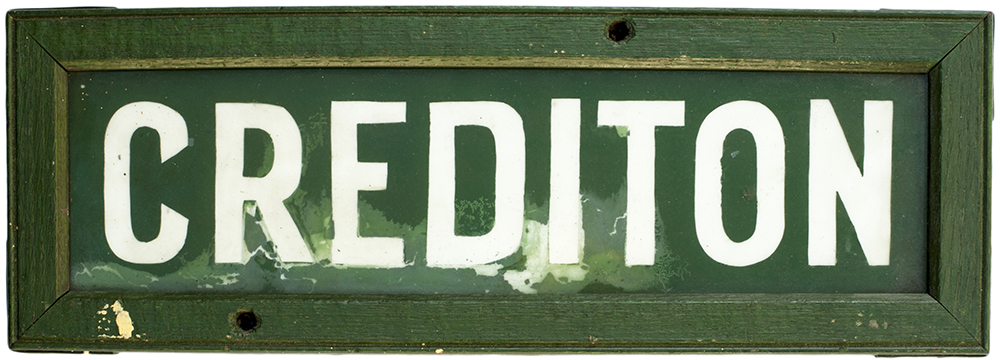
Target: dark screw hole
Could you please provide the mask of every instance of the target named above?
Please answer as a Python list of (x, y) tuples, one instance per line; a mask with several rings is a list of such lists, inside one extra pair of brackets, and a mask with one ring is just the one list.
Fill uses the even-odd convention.
[(237, 314), (236, 319), (236, 323), (238, 327), (244, 331), (249, 332), (255, 330), (259, 326), (260, 320), (254, 312), (250, 311), (244, 311)]
[(635, 36), (635, 32), (633, 24), (627, 20), (619, 20), (610, 24), (607, 30), (609, 39), (615, 42), (626, 42), (630, 39)]

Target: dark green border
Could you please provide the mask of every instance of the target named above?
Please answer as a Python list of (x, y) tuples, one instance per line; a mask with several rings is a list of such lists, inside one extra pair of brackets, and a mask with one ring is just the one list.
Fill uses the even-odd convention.
[[(986, 354), (988, 347), (990, 121), (992, 117), (992, 60), (993, 14), (985, 12), (820, 11), (661, 9), (388, 8), (123, 9), (15, 10), (7, 14), (9, 226), (8, 257), (9, 346), (18, 351), (225, 350), (334, 351), (613, 352), (722, 352), (726, 351), (853, 352), (884, 354)], [(99, 70), (250, 67), (365, 67), (369, 66), (434, 67), (654, 68), (663, 69), (926, 73), (930, 81), (931, 135), (929, 213), (929, 294), (760, 294), (539, 296), (207, 295), (88, 292), (68, 291), (66, 80), (68, 71)], [(95, 310), (117, 300), (126, 305), (137, 328), (149, 335), (128, 340), (97, 338)], [(235, 330), (229, 315), (240, 309), (254, 309), (265, 325), (249, 335)], [(607, 25), (624, 18), (635, 25), (636, 36), (627, 43), (614, 43), (605, 36)], [(435, 37), (418, 39), (409, 35), (432, 28)]]

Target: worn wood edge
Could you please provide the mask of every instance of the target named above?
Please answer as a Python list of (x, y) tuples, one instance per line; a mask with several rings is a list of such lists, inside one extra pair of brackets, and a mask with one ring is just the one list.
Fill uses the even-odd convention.
[(150, 341), (138, 343), (115, 343), (99, 342), (76, 339), (66, 340), (46, 340), (26, 339), (12, 346), (12, 350), (20, 352), (112, 353), (125, 352), (176, 352), (183, 351), (253, 353), (269, 352), (292, 353), (360, 353), (375, 354), (396, 353), (405, 354), (436, 353), (447, 354), (452, 353), (481, 354), (488, 353), (561, 355), (578, 354), (593, 354), (640, 353), (661, 354), (724, 353), (860, 354), (894, 357), (899, 356), (984, 356), (985, 352), (959, 344), (869, 344), (847, 345), (836, 342), (825, 342), (791, 345), (767, 343), (752, 345), (723, 342), (716, 342), (709, 344), (693, 342), (678, 342), (669, 346), (649, 344), (562, 344), (516, 343), (511, 345), (429, 342), (418, 342), (393, 344), (362, 342), (340, 342), (331, 347), (329, 343), (306, 341), (275, 341), (266, 343), (249, 341), (183, 343), (164, 341)]
[(584, 7), (530, 7), (474, 6), (468, 7), (419, 6), (390, 6), (386, 7), (261, 7), (122, 9), (102, 7), (63, 9), (14, 9), (9, 12), (18, 18), (46, 18), (72, 16), (146, 16), (203, 15), (277, 14), (282, 15), (309, 14), (358, 14), (362, 15), (422, 13), (427, 14), (451, 14), (458, 15), (481, 14), (512, 15), (536, 15), (540, 14), (573, 16), (587, 14), (689, 16), (758, 16), (762, 15), (788, 17), (831, 18), (926, 19), (946, 19), (965, 20), (982, 18), (988, 12), (984, 11), (911, 10), (882, 9), (878, 10), (816, 10), (812, 9), (684, 8), (606, 8)]
[(118, 59), (65, 60), (59, 63), (70, 71), (145, 70), (227, 68), (347, 68), (396, 67), (427, 68), (528, 68), (599, 69), (648, 69), (681, 70), (777, 71), (868, 73), (926, 73), (935, 62), (901, 62), (807, 60), (785, 59), (736, 59), (714, 58), (631, 58), (554, 56), (548, 57), (426, 56), (406, 56), (402, 57), (271, 57)]
[(928, 136), (928, 205), (927, 227), (928, 239), (928, 268), (928, 294), (938, 300), (941, 295), (941, 271), (942, 263), (941, 252), (942, 246), (941, 242), (942, 222), (941, 209), (942, 167), (941, 163), (942, 153), (941, 137), (942, 127), (942, 101), (941, 91), (943, 79), (940, 63), (928, 71), (928, 109), (929, 113)]
[(69, 229), (69, 162), (68, 109), (67, 105), (68, 89), (68, 72), (57, 63), (53, 63), (53, 86), (54, 121), (55, 125), (53, 161), (55, 166), (54, 176), (55, 190), (55, 200), (54, 215), (56, 228), (54, 241), (55, 245), (55, 278), (52, 285), (56, 287), (56, 293), (66, 293), (70, 290)]
[(982, 342), (985, 352), (989, 351), (990, 328), (990, 288), (991, 268), (992, 216), (991, 212), (992, 206), (992, 149), (993, 145), (992, 126), (994, 120), (993, 65), (995, 29), (995, 15), (991, 12), (984, 17), (984, 75), (984, 97), (983, 102), (985, 118), (985, 144), (984, 155), (986, 167), (985, 178), (986, 189), (985, 194), (985, 214), (983, 234), (984, 252), (983, 256), (984, 260), (983, 273), (985, 280), (982, 302), (985, 306), (982, 315)]
[[(18, 341), (34, 322), (39, 320), (68, 290), (68, 273), (60, 276), (60, 268), (68, 269), (68, 247), (65, 254), (54, 253), (60, 249), (56, 237), (41, 234), (57, 232), (55, 208), (59, 187), (68, 187), (68, 178), (64, 184), (58, 184), (55, 164), (56, 136), (66, 136), (65, 131), (60, 132), (56, 118), (65, 118), (65, 108), (57, 107), (57, 100), (66, 96), (66, 78), (57, 75), (65, 72), (40, 44), (21, 27), (16, 19), (8, 18), (9, 39), (8, 66), (9, 81), (8, 124), (8, 180), (9, 192), (8, 217), (8, 300), (9, 346)], [(20, 214), (18, 209), (25, 204), (32, 208), (31, 213)], [(67, 259), (63, 264), (58, 263), (60, 258)], [(67, 281), (59, 283), (61, 276)], [(68, 193), (63, 199), (68, 203)], [(20, 166), (28, 169), (21, 172)]]
[(581, 354), (593, 355), (630, 353), (641, 354), (742, 353), (747, 354), (767, 353), (808, 354), (865, 354), (883, 357), (914, 356), (983, 356), (987, 353), (961, 345), (922, 344), (916, 346), (904, 343), (851, 345), (835, 342), (825, 342), (783, 346), (779, 344), (766, 343), (758, 345), (718, 342), (707, 345), (703, 343), (679, 343), (669, 346), (645, 344), (568, 344), (562, 345), (530, 343), (519, 343), (507, 345), (492, 345), (457, 343), (435, 343), (419, 342), (389, 345), (382, 343), (339, 343), (330, 347), (328, 343), (288, 341), (263, 343), (253, 342), (210, 342), (188, 343), (153, 341), (138, 343), (98, 343), (76, 339), (72, 340), (44, 341), (30, 339), (19, 342), (10, 348), (15, 351), (24, 352), (106, 353), (111, 354), (121, 352), (177, 352), (181, 351), (251, 353), (271, 352), (290, 353), (347, 353), (380, 354), (392, 353), (403, 354), (513, 354), (560, 355)]
[[(157, 333), (137, 339), (86, 338), (58, 336), (51, 331), (74, 331), (61, 328), (86, 321), (89, 316), (95, 323), (102, 315), (95, 315), (101, 304), (121, 300), (125, 307), (131, 308), (133, 321), (154, 310), (161, 321), (172, 321), (176, 318), (161, 313), (172, 311), (179, 315), (219, 318), (216, 312), (200, 314), (185, 310), (210, 305), (233, 311), (239, 306), (262, 309), (301, 305), (317, 314), (344, 312), (344, 307), (417, 309), (424, 307), (449, 308), (453, 306), (466, 307), (486, 301), (509, 308), (530, 308), (540, 305), (570, 309), (586, 306), (591, 308), (640, 305), (709, 308), (731, 311), (734, 307), (753, 313), (752, 305), (806, 305), (834, 306), (841, 315), (853, 320), (858, 309), (868, 309), (894, 320), (893, 315), (884, 313), (906, 305), (912, 324), (922, 324), (924, 320), (949, 316), (937, 301), (925, 294), (682, 294), (673, 295), (617, 294), (520, 296), (516, 295), (279, 295), (118, 293), (100, 292), (73, 292), (64, 297), (53, 312), (63, 316), (46, 325), (50, 332), (39, 330), (26, 335), (11, 348), (20, 351), (70, 351), (91, 350), (114, 351), (176, 351), (180, 350), (221, 351), (427, 352), (440, 348), (448, 352), (683, 352), (774, 352), (865, 353), (899, 355), (983, 354), (982, 350), (971, 337), (916, 341), (860, 340), (856, 341), (836, 340), (782, 341), (642, 340), (594, 341), (581, 332), (580, 338), (572, 341), (497, 341), (507, 333), (494, 328), (475, 335), (487, 340), (429, 341), (400, 339), (399, 333), (386, 332), (382, 337), (369, 334), (367, 339), (351, 340), (269, 338), (267, 332), (221, 337), (218, 326), (209, 326), (193, 336), (183, 339), (156, 339)], [(806, 312), (822, 324), (833, 315)], [(912, 336), (940, 337), (933, 327)], [(956, 322), (948, 333), (966, 334)], [(889, 326), (888, 331), (904, 331), (896, 336), (911, 336), (909, 332)], [(149, 323), (136, 323), (136, 330), (149, 327)], [(482, 314), (485, 318), (503, 316), (495, 314)], [(591, 318), (580, 314), (579, 322)], [(160, 327), (170, 328), (170, 324), (158, 323)], [(474, 323), (455, 326), (476, 327)], [(720, 311), (718, 316), (732, 316)], [(398, 321), (416, 321), (412, 318)], [(281, 329), (287, 333), (294, 329)]]
[[(988, 353), (989, 316), (990, 200), (990, 129), (992, 117), (991, 67), (993, 18), (991, 12), (929, 72), (930, 118), (930, 156), (928, 240), (929, 257), (928, 275), (929, 293), (975, 338), (983, 353)], [(966, 187), (982, 194), (975, 207), (968, 210), (942, 197), (947, 193), (953, 195), (966, 193)], [(966, 170), (954, 164), (968, 163), (970, 155), (980, 161), (973, 165), (982, 171), (982, 178), (966, 176)], [(949, 217), (979, 219), (979, 225), (968, 228), (954, 226)], [(955, 252), (971, 247), (981, 249), (972, 259), (963, 256), (955, 259)], [(958, 127), (976, 128), (983, 133), (978, 138), (965, 136)], [(961, 291), (979, 291), (979, 295), (967, 299)], [(962, 96), (954, 91), (979, 92), (976, 96)], [(978, 264), (967, 269), (955, 262), (966, 264), (973, 259)], [(945, 143), (962, 146), (967, 150), (945, 148)], [(966, 288), (954, 289), (963, 285), (977, 285), (977, 289)], [(946, 134), (961, 137), (948, 139)], [(968, 104), (962, 102), (966, 97)]]
[(12, 13), (7, 13), (5, 26), (7, 32), (6, 47), (6, 56), (7, 64), (6, 75), (7, 83), (6, 102), (7, 160), (8, 206), (7, 210), (8, 216), (7, 240), (5, 245), (7, 250), (7, 286), (8, 344), (13, 345), (17, 339), (19, 325), (18, 321), (19, 315), (17, 306), (18, 302), (15, 290), (18, 285), (16, 274), (17, 250), (15, 246), (15, 228), (13, 224), (17, 221), (16, 207), (12, 206), (16, 198), (17, 186), (15, 179), (17, 174), (15, 163), (17, 154), (16, 143), (16, 90), (17, 84), (15, 70), (18, 64), (17, 59), (16, 25)]

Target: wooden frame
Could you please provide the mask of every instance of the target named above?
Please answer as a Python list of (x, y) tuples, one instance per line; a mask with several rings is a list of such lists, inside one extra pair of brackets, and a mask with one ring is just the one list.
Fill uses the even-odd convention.
[[(853, 352), (884, 354), (987, 354), (988, 347), (989, 227), (989, 125), (992, 118), (992, 70), (993, 14), (966, 12), (849, 12), (616, 9), (496, 9), (266, 8), (262, 9), (56, 10), (16, 10), (7, 15), (9, 226), (8, 254), (9, 346), (15, 350), (71, 351), (178, 350), (376, 351), (571, 352), (718, 352), (722, 351)], [(238, 67), (474, 67), (629, 68), (900, 73), (927, 73), (931, 97), (928, 294), (759, 294), (478, 296), (474, 295), (210, 295), (89, 292), (69, 291), (66, 106), (67, 72), (88, 70), (226, 68)], [(149, 329), (141, 339), (101, 339), (92, 328), (93, 309), (115, 301), (126, 302), (137, 327)], [(266, 325), (248, 335), (235, 327), (232, 313), (252, 308)], [(630, 44), (608, 40), (608, 25), (623, 18), (634, 24), (637, 36)], [(431, 41), (413, 41), (408, 34), (433, 24), (438, 35)], [(868, 326), (871, 318), (887, 326)], [(527, 47), (528, 40), (547, 47)]]

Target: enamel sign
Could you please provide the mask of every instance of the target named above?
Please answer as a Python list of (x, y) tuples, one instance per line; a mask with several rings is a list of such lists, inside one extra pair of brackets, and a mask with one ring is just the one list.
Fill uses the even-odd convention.
[(360, 352), (674, 353), (741, 352), (862, 353), (884, 355), (987, 355), (989, 307), (993, 14), (988, 12), (528, 8), (280, 8), (128, 9), (95, 8), (11, 10), (7, 18), (8, 261), (8, 345), (13, 351)]
[(926, 292), (928, 153), (927, 77), (908, 74), (843, 74), (628, 70), (436, 69), (273, 69), (269, 70), (223, 70), (84, 72), (69, 74), (70, 208), (71, 288), (80, 290), (156, 292), (393, 293), (461, 294), (612, 293), (747, 293)]

